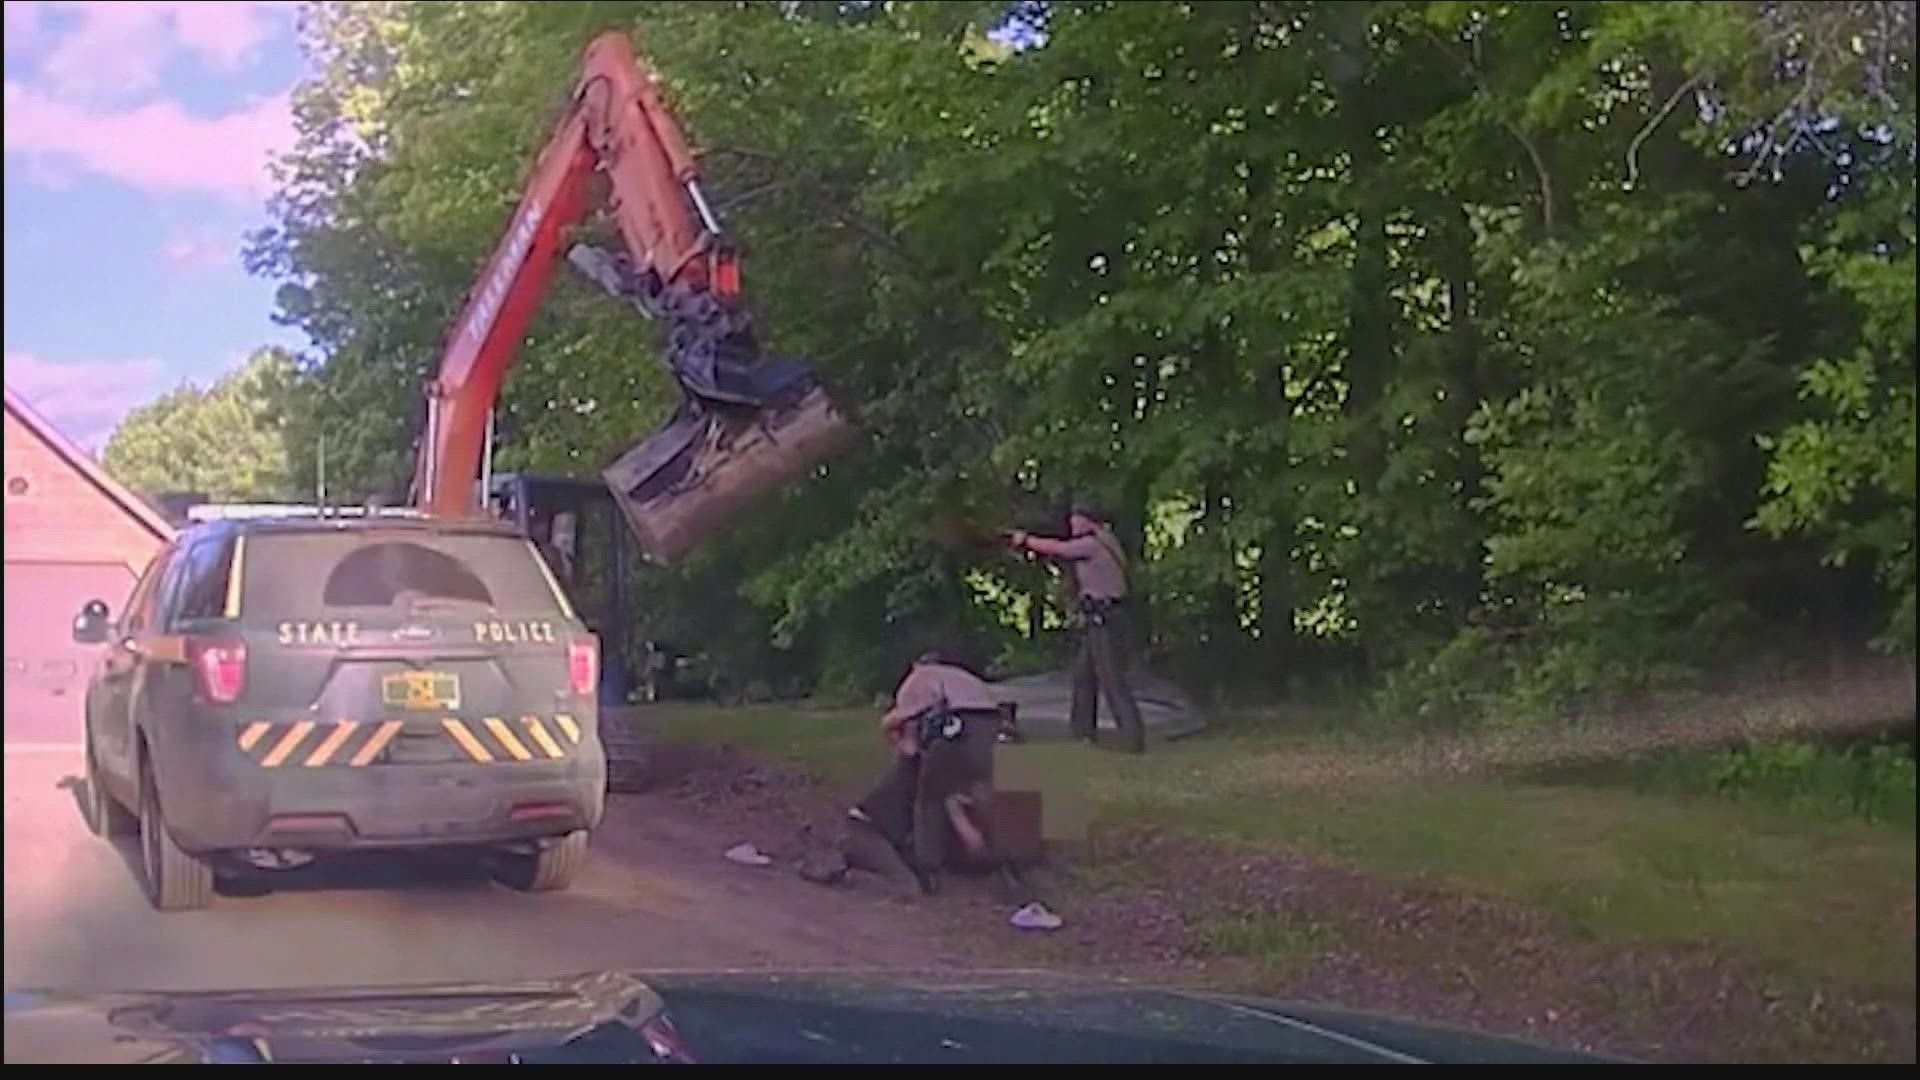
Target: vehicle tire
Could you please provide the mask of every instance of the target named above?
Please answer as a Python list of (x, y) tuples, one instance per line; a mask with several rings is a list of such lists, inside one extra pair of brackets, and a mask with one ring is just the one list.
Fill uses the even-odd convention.
[(151, 906), (160, 911), (192, 910), (208, 906), (213, 892), (214, 877), (211, 865), (181, 850), (168, 832), (161, 809), (151, 766), (142, 754), (139, 790), (139, 825), (143, 884)]
[(90, 830), (97, 836), (108, 839), (133, 835), (138, 832), (138, 822), (134, 815), (113, 798), (102, 782), (100, 773), (89, 739), (84, 750), (85, 813)]
[(501, 882), (517, 890), (529, 892), (559, 892), (569, 888), (587, 861), (589, 834), (586, 830), (575, 830), (544, 846), (533, 855), (512, 858), (503, 865), (498, 875)]

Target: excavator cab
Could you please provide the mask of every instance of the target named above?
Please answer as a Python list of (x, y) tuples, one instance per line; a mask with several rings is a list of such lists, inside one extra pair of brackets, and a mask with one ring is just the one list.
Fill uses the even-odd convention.
[(628, 650), (625, 598), (633, 559), (617, 509), (606, 487), (587, 479), (517, 473), (493, 474), (488, 487), (490, 508), (497, 517), (513, 521), (540, 551), (577, 614), (600, 639), (600, 701), (610, 704), (627, 702), (635, 686)]

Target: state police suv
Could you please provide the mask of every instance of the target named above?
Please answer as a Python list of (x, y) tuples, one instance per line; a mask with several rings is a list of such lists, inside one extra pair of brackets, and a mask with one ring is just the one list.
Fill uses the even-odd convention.
[(146, 893), (159, 910), (190, 909), (208, 903), (215, 877), (296, 867), (328, 853), (378, 849), (455, 848), (486, 856), (504, 882), (523, 890), (564, 890), (576, 875), (604, 808), (607, 768), (597, 718), (598, 646), (534, 546), (508, 524), (368, 514), (357, 518), (310, 515), (208, 521), (185, 529), (148, 567), (115, 620), (103, 600), (90, 601), (73, 622), (75, 640), (109, 645), (87, 691), (85, 741), (89, 818), (99, 835), (138, 834)]

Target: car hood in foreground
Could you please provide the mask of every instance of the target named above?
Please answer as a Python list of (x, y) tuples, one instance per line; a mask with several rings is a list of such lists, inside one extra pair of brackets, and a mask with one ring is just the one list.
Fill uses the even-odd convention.
[(1502, 1063), (1595, 1061), (1599, 1058), (1446, 1027), (1330, 1008), (1025, 973), (728, 972), (635, 974), (608, 972), (516, 983), (218, 992), (162, 992), (91, 995), (8, 991), (5, 1014), (5, 1063), (265, 1063), (356, 1062), (535, 1063), (696, 1062), (949, 1063), (1028, 1062), (1177, 1063), (1276, 1062)]

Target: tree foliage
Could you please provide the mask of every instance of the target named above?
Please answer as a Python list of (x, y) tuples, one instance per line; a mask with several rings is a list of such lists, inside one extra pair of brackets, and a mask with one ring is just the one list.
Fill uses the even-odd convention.
[(284, 405), (296, 371), (292, 356), (277, 348), (256, 351), (244, 365), (203, 389), (189, 383), (129, 413), (116, 428), (103, 448), (102, 461), (109, 474), (130, 488), (151, 495), (174, 491), (203, 493), (212, 499), (226, 501), (277, 501), (293, 497), (295, 486), (288, 465)]
[[(941, 521), (1038, 520), (1070, 493), (1106, 500), (1138, 553), (1155, 664), (1201, 686), (1289, 685), (1335, 674), (1372, 681), (1392, 707), (1432, 715), (1564, 708), (1687, 678), (1771, 642), (1885, 640), (1911, 649), (1914, 587), (1914, 147), (1911, 7), (1899, 3), (905, 2), (875, 3), (347, 3), (311, 8), (306, 26), (315, 74), (299, 93), (300, 146), (285, 160), (275, 224), (251, 245), (255, 269), (282, 282), (281, 316), (313, 337), (289, 414), (295, 469), (320, 432), (352, 484), (389, 490), (405, 476), (418, 385), (569, 91), (578, 49), (601, 29), (630, 30), (704, 154), (708, 183), (746, 248), (748, 290), (771, 347), (819, 363), (858, 412), (865, 440), (820, 477), (779, 496), (682, 569), (645, 571), (635, 622), (782, 681), (867, 687), (885, 679), (919, 638), (960, 635), (1020, 664), (1044, 658), (1061, 612), (1046, 570), (953, 544)], [(664, 416), (672, 401), (652, 329), (585, 286), (558, 282), (502, 393), (503, 466), (587, 474)]]

